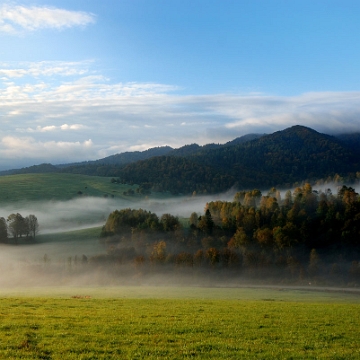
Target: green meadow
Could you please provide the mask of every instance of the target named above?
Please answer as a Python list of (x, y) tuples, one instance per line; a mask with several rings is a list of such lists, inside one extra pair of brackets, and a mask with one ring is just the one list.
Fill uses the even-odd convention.
[[(360, 359), (360, 292), (347, 290), (329, 291), (312, 291), (281, 286), (268, 288), (256, 287), (186, 287), (176, 286), (176, 274), (168, 281), (175, 286), (78, 286), (0, 287), (0, 359)], [(40, 200), (67, 200), (86, 196), (119, 198), (132, 201), (140, 198), (123, 196), (123, 192), (134, 187), (111, 183), (109, 178), (105, 178), (66, 174), (29, 174), (0, 177), (0, 201), (4, 204), (26, 201), (33, 202)], [(105, 252), (104, 246), (99, 240), (100, 227), (94, 227), (76, 231), (64, 231), (53, 234), (40, 233), (36, 238), (36, 244), (21, 246), (2, 245), (3, 260), (21, 260), (21, 267), (14, 262), (9, 264), (23, 279), (22, 284), (26, 284), (37, 272), (21, 274), (28, 264), (45, 269), (45, 253), (50, 265), (56, 266), (59, 259), (65, 259), (65, 266), (69, 257), (85, 254), (89, 256)], [(6, 278), (7, 274), (4, 263), (0, 263), (1, 276)], [(89, 283), (97, 283), (92, 277), (96, 273), (89, 272)], [(147, 274), (142, 275), (140, 283), (147, 283)], [(66, 272), (65, 277), (71, 283), (72, 277)], [(166, 198), (166, 194), (152, 195)]]
[(39, 234), (36, 239), (36, 243), (34, 248), (38, 254), (37, 258), (42, 260), (45, 253), (49, 258), (51, 260), (66, 259), (69, 257), (80, 256), (84, 254), (87, 256), (91, 256), (107, 252), (106, 251), (105, 246), (100, 240), (101, 227), (97, 227), (93, 228), (89, 228), (75, 231), (70, 231), (48, 234)]
[(213, 359), (360, 359), (359, 337), (360, 333), (360, 296), (355, 294), (306, 291), (279, 289), (159, 287), (72, 288), (51, 288), (25, 289), (0, 290), (0, 358), (11, 359), (186, 359), (190, 358)]
[(36, 243), (51, 243), (72, 242), (72, 241), (79, 242), (87, 242), (95, 240), (98, 242), (100, 237), (101, 227), (92, 227), (94, 228), (89, 228), (73, 231), (67, 231), (51, 234), (39, 234), (36, 239)]
[[(132, 189), (134, 190), (138, 187), (124, 184), (111, 183), (111, 178), (107, 177), (88, 176), (75, 174), (47, 173), (43, 174), (28, 174), (0, 176), (0, 203), (7, 203), (26, 201), (53, 200), (68, 200), (80, 197), (88, 196), (97, 197), (112, 197), (130, 200), (137, 200), (141, 197), (136, 194), (133, 196), (124, 196), (122, 192)], [(165, 193), (160, 194), (152, 194), (152, 197), (160, 198), (169, 196)]]

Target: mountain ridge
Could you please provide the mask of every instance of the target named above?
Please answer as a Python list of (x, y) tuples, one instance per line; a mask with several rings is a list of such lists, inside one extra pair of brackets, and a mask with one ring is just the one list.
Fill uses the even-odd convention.
[(124, 165), (141, 160), (145, 160), (152, 157), (165, 155), (180, 156), (190, 155), (197, 152), (207, 149), (224, 146), (231, 146), (234, 144), (245, 142), (264, 135), (256, 134), (249, 134), (237, 138), (224, 144), (207, 144), (202, 146), (197, 144), (186, 144), (179, 148), (175, 149), (169, 146), (161, 146), (152, 148), (142, 151), (134, 151), (132, 152), (128, 151), (121, 153), (115, 154), (96, 160), (91, 160), (79, 162), (55, 165), (48, 163), (44, 163), (37, 165), (32, 165), (28, 167), (24, 167), (19, 169), (13, 169), (0, 171), (0, 176), (17, 174), (32, 173), (41, 173), (54, 172), (59, 171), (56, 169), (64, 169), (76, 166), (101, 165)]
[[(169, 157), (154, 158), (147, 161), (130, 164), (121, 169), (118, 174), (123, 182), (133, 181), (134, 183), (151, 182), (162, 189), (171, 189), (174, 193), (181, 192), (189, 193), (193, 190), (201, 193), (224, 191), (231, 187), (242, 189), (246, 188), (280, 186), (291, 184), (307, 179), (313, 180), (338, 174), (347, 175), (351, 173), (353, 178), (360, 168), (359, 159), (352, 150), (335, 137), (326, 134), (322, 134), (312, 129), (301, 126), (295, 126), (239, 145), (212, 149), (204, 153), (197, 153), (174, 161)], [(198, 168), (198, 175), (194, 176), (195, 163)], [(156, 168), (158, 172), (150, 170)]]
[[(130, 153), (137, 160), (119, 164), (115, 161), (121, 154), (106, 158), (111, 163), (105, 164), (103, 159), (94, 162), (58, 168), (58, 171), (78, 174), (117, 177), (117, 181), (124, 183), (143, 185), (148, 189), (159, 191), (169, 191), (175, 194), (180, 193), (186, 194), (195, 192), (200, 193), (212, 193), (225, 191), (230, 188), (243, 189), (289, 185), (305, 180), (313, 180), (331, 177), (337, 174), (353, 179), (360, 175), (360, 164), (358, 148), (360, 150), (360, 135), (352, 135), (334, 136), (321, 133), (307, 127), (298, 125), (266, 135), (254, 135), (236, 139), (225, 144), (209, 144), (202, 146), (195, 144), (186, 145), (178, 149), (173, 149), (169, 147), (150, 149), (144, 152)], [(49, 171), (55, 171), (54, 166), (50, 164), (43, 164), (43, 168)], [(36, 166), (21, 171), (41, 171)]]

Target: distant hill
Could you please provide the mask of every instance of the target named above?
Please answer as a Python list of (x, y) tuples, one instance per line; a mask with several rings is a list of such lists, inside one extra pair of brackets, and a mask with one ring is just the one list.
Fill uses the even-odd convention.
[(232, 146), (246, 143), (247, 142), (258, 139), (266, 135), (267, 134), (248, 134), (241, 137), (239, 137), (231, 141), (230, 141), (223, 145), (226, 146)]
[(336, 173), (346, 175), (360, 170), (360, 164), (359, 157), (350, 147), (335, 137), (319, 133), (312, 129), (301, 126), (296, 126), (234, 146), (224, 147), (224, 146), (192, 154), (192, 155), (176, 159), (165, 156), (129, 164), (117, 172), (123, 182), (132, 181), (136, 183), (150, 182), (156, 187), (172, 191), (190, 193), (191, 191), (208, 192), (224, 191), (232, 186), (240, 189), (286, 185), (307, 179), (317, 179), (335, 175)]
[(249, 134), (235, 139), (223, 145), (219, 144), (209, 144), (202, 146), (196, 144), (186, 145), (177, 149), (173, 149), (171, 146), (156, 147), (143, 151), (126, 152), (112, 155), (98, 160), (80, 162), (55, 165), (44, 163), (46, 164), (35, 165), (19, 169), (15, 169), (0, 171), (0, 176), (8, 175), (34, 173), (49, 173), (58, 172), (65, 168), (64, 172), (70, 172), (104, 176), (104, 166), (116, 167), (143, 160), (149, 159), (153, 157), (166, 155), (177, 156), (188, 156), (202, 151), (224, 146), (231, 146), (240, 143), (244, 143), (262, 135)]
[(351, 178), (355, 178), (355, 174), (360, 171), (360, 134), (344, 134), (336, 137), (320, 133), (312, 129), (302, 126), (295, 126), (269, 135), (252, 134), (236, 139), (225, 144), (210, 144), (202, 146), (196, 144), (186, 145), (178, 149), (167, 147), (154, 148), (143, 152), (131, 152), (115, 155), (99, 160), (76, 164), (69, 164), (58, 167), (48, 164), (18, 170), (24, 172), (57, 172), (113, 177), (122, 183), (143, 185), (155, 191), (167, 191), (186, 194), (194, 192), (201, 193), (213, 193), (227, 190), (232, 187), (236, 189), (267, 188), (274, 186), (290, 186), (297, 182), (332, 177), (337, 174)]
[(48, 163), (42, 163), (44, 164), (30, 166), (25, 168), (17, 169), (2, 171), (0, 172), (0, 176), (12, 175), (19, 174), (27, 174), (34, 173), (32, 174), (47, 173), (54, 173), (59, 172), (59, 168), (58, 167)]
[(160, 156), (165, 155), (169, 153), (174, 150), (174, 149), (169, 146), (159, 147), (151, 148), (147, 150), (140, 152), (141, 151), (127, 152), (121, 153), (109, 156), (98, 160), (76, 163), (59, 165), (60, 168), (64, 168), (72, 166), (93, 165), (124, 165), (129, 163), (138, 161), (148, 159), (155, 156)]
[(234, 146), (248, 142), (259, 138), (265, 135), (257, 134), (249, 134), (237, 138), (224, 144), (207, 144), (202, 146), (195, 144), (186, 145), (177, 149), (173, 149), (170, 153), (163, 155), (178, 156), (188, 156), (207, 152), (209, 150), (217, 149)]
[(174, 150), (174, 149), (168, 146), (162, 147), (157, 147), (149, 149), (144, 151), (126, 152), (109, 156), (98, 160), (64, 164), (57, 165), (47, 164), (34, 165), (32, 166), (19, 169), (15, 169), (3, 171), (0, 171), (0, 176), (7, 175), (21, 174), (32, 173), (46, 173), (61, 172), (62, 169), (85, 168), (91, 167), (95, 169), (100, 166), (104, 166), (113, 165), (119, 166), (134, 162), (151, 158), (151, 157), (164, 155)]

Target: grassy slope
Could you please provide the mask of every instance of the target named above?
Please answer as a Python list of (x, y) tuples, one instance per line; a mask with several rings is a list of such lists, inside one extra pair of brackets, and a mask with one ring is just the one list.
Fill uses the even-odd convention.
[(74, 241), (81, 242), (85, 241), (87, 242), (90, 240), (95, 240), (99, 241), (101, 229), (101, 227), (96, 227), (90, 228), (80, 230), (64, 232), (57, 233), (51, 234), (41, 234), (37, 235), (36, 239), (36, 243), (54, 243)]
[(122, 193), (130, 188), (136, 188), (129, 185), (117, 184), (112, 184), (109, 178), (92, 176), (69, 174), (25, 174), (19, 175), (4, 176), (0, 177), (0, 202), (7, 203), (21, 201), (58, 200), (67, 200), (79, 197), (78, 192), (81, 191), (83, 195), (100, 197), (113, 195), (118, 198), (124, 197)]
[[(291, 358), (295, 359), (312, 358), (352, 359), (359, 358), (360, 312), (359, 299), (346, 302), (337, 302), (318, 301), (317, 294), (306, 294), (302, 292), (282, 292), (274, 297), (275, 290), (227, 289), (199, 289), (185, 288), (177, 290), (170, 288), (158, 288), (156, 298), (151, 298), (156, 289), (150, 290), (150, 296), (126, 298), (131, 288), (117, 288), (117, 298), (97, 298), (96, 294), (104, 293), (104, 289), (72, 289), (71, 293), (63, 294), (64, 298), (40, 297), (32, 298), (28, 296), (1, 298), (0, 357), (31, 359), (108, 359), (112, 358), (133, 359), (182, 359), (186, 358), (211, 359), (272, 359)], [(160, 298), (163, 293), (182, 293), (178, 298)], [(147, 294), (148, 288), (137, 288), (140, 293)]]
[[(94, 227), (81, 230), (49, 234), (39, 234), (36, 238), (36, 242), (31, 244), (26, 244), (25, 240), (17, 246), (4, 244), (0, 244), (0, 267), (4, 275), (11, 269), (12, 281), (7, 275), (0, 276), (0, 287), (7, 283), (12, 284), (19, 282), (23, 285), (40, 279), (40, 275), (45, 278), (49, 275), (47, 270), (34, 274), (29, 268), (35, 267), (39, 265), (44, 266), (45, 256), (50, 263), (54, 266), (60, 262), (64, 265), (62, 270), (66, 269), (66, 262), (70, 257), (74, 260), (76, 255), (80, 262), (82, 255), (89, 257), (106, 253), (106, 249), (104, 245), (100, 240), (100, 235), (101, 227)], [(57, 282), (63, 272), (59, 271), (59, 277), (54, 277)]]
[(100, 241), (100, 237), (101, 227), (96, 227), (94, 228), (89, 228), (81, 230), (49, 234), (39, 234), (36, 239), (36, 245), (31, 248), (39, 255), (37, 256), (28, 256), (30, 261), (35, 258), (41, 258), (46, 254), (51, 261), (61, 259), (65, 259), (76, 256), (81, 257), (82, 255), (91, 256), (106, 253), (106, 250), (104, 246)]
[[(38, 215), (37, 210), (45, 212), (39, 204), (50, 200), (61, 201), (90, 197), (109, 197), (114, 196), (116, 201), (123, 201), (130, 206), (138, 207), (137, 201), (144, 200), (144, 196), (136, 194), (132, 196), (124, 196), (123, 192), (129, 189), (135, 190), (138, 186), (132, 185), (111, 183), (110, 178), (71, 174), (23, 174), (21, 175), (0, 176), (0, 203), (4, 208), (4, 217), (13, 212), (22, 212), (20, 203), (33, 214)], [(78, 231), (66, 231), (54, 234), (42, 234), (42, 225), (40, 221), (40, 233), (36, 238), (36, 245), (29, 248), (29, 257), (33, 258), (33, 253), (37, 251), (43, 257), (45, 253), (53, 258), (72, 256), (85, 254), (89, 256), (105, 252), (103, 245), (99, 245), (100, 228), (90, 228)], [(74, 209), (69, 208), (69, 213), (75, 213), (70, 222), (66, 220), (67, 212), (61, 207), (60, 218), (66, 218), (60, 225), (65, 229), (83, 224), (88, 225), (89, 221), (87, 216), (98, 220), (99, 215), (95, 210), (89, 214), (86, 210), (77, 214)], [(161, 201), (170, 197), (168, 193), (153, 193), (148, 197), (153, 200)], [(28, 243), (26, 239), (19, 239), (18, 243), (23, 245)], [(14, 254), (16, 249), (12, 249)], [(80, 190), (83, 194), (79, 195)]]

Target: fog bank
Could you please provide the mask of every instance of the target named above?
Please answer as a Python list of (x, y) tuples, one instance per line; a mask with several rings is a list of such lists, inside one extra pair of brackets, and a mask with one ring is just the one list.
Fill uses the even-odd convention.
[(129, 208), (137, 209), (141, 208), (155, 213), (159, 216), (166, 213), (182, 217), (189, 217), (192, 212), (203, 213), (206, 202), (217, 200), (232, 200), (234, 192), (230, 192), (216, 195), (189, 197), (175, 197), (168, 199), (131, 200), (90, 197), (79, 198), (67, 201), (26, 202), (7, 205), (0, 207), (0, 217), (6, 218), (12, 213), (19, 213), (25, 217), (32, 213), (37, 217), (40, 227), (40, 231), (42, 234), (68, 231), (100, 226), (104, 225), (109, 214), (114, 211)]

